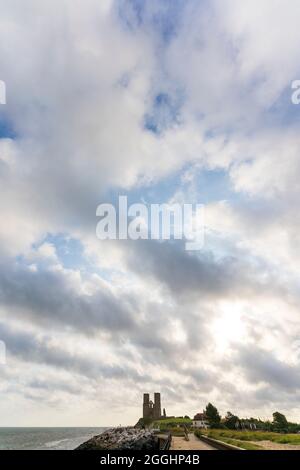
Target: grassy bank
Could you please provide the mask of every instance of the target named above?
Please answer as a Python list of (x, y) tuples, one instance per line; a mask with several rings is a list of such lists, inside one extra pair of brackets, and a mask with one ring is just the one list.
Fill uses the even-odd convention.
[(222, 442), (236, 446), (246, 450), (263, 450), (263, 447), (256, 444), (254, 444), (250, 442), (238, 440), (237, 438), (232, 438), (221, 435), (213, 430), (209, 431), (202, 431), (196, 430), (195, 433), (196, 436), (199, 437), (203, 434), (214, 439), (222, 441)]
[(184, 436), (184, 427), (185, 425), (190, 426), (192, 422), (193, 421), (188, 418), (176, 417), (172, 418), (168, 418), (160, 420), (155, 421), (153, 422), (153, 426), (160, 429), (160, 431), (165, 432), (171, 432), (173, 436)]
[[(257, 442), (262, 441), (269, 441), (280, 444), (285, 444), (300, 445), (300, 434), (283, 434), (270, 432), (256, 431), (244, 431), (222, 430), (205, 430), (200, 432), (206, 435), (209, 437), (233, 444), (242, 447), (246, 444), (248, 446), (247, 441), (253, 441)], [(238, 441), (240, 445), (234, 442), (229, 442), (228, 440)]]
[(182, 425), (185, 424), (191, 424), (192, 422), (193, 421), (189, 418), (178, 418), (174, 417), (176, 418), (168, 418), (160, 419), (156, 421), (154, 421), (154, 424), (161, 425), (159, 424), (164, 424), (168, 426), (175, 426), (178, 424)]
[(178, 425), (180, 425), (182, 426), (186, 424), (187, 425), (191, 425), (192, 421), (192, 420), (188, 418), (179, 417), (176, 417), (172, 418), (168, 418), (160, 420), (157, 420), (153, 422), (154, 426), (161, 427), (174, 427)]

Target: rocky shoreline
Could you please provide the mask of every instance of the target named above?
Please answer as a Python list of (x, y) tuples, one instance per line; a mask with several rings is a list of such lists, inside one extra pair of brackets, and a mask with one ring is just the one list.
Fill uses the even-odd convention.
[(93, 437), (79, 446), (74, 450), (130, 450), (153, 451), (158, 449), (159, 443), (158, 437), (154, 433), (153, 431), (146, 429), (141, 429), (133, 427), (120, 427), (118, 428), (113, 428), (106, 431), (99, 435)]

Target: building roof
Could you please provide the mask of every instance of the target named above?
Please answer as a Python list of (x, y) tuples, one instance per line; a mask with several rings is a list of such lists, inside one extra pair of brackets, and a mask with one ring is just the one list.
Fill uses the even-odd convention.
[(194, 420), (197, 421), (203, 421), (207, 420), (207, 418), (205, 414), (206, 413), (198, 413), (194, 416)]

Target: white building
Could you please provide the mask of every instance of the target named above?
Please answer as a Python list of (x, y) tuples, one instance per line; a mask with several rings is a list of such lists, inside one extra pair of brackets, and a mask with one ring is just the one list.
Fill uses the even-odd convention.
[(205, 415), (205, 413), (198, 413), (194, 416), (193, 423), (193, 427), (198, 428), (202, 428), (207, 429), (209, 426), (209, 424)]

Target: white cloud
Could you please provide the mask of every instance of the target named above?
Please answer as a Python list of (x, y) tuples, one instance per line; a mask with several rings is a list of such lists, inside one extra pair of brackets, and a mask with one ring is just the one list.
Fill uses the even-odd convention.
[[(267, 363), (259, 362), (271, 381), (274, 368), (284, 377), (299, 361), (289, 362), (289, 348), (299, 330), (297, 319), (298, 300), (299, 224), (297, 201), (299, 197), (299, 143), (297, 122), (290, 124), (284, 113), (281, 120), (272, 120), (272, 113), (281, 113), (279, 102), (293, 79), (299, 78), (299, 2), (267, 1), (260, 2), (229, 0), (207, 3), (190, 0), (176, 16), (175, 33), (166, 41), (163, 21), (154, 23), (152, 18), (175, 16), (175, 6), (162, 8), (160, 2), (147, 3), (144, 22), (134, 21), (135, 10), (126, 5), (130, 26), (119, 14), (119, 2), (89, 0), (84, 3), (75, 0), (26, 2), (0, 0), (0, 78), (6, 80), (8, 101), (2, 118), (13, 127), (16, 138), (0, 138), (1, 229), (0, 234), (0, 280), (2, 332), (7, 336), (10, 369), (5, 370), (3, 415), (7, 424), (119, 424), (119, 412), (124, 410), (123, 395), (130, 396), (124, 420), (133, 422), (138, 416), (137, 403), (143, 390), (159, 387), (169, 413), (194, 413), (208, 401), (219, 400), (223, 412), (235, 404), (239, 386), (246, 396), (241, 413), (272, 412), (271, 406), (286, 406), (288, 393), (282, 380), (267, 382), (282, 392), (282, 402), (254, 385), (247, 347), (257, 348), (257, 357), (276, 348), (278, 356), (269, 354)], [(100, 242), (95, 238), (96, 208), (103, 199), (124, 189), (142, 192), (145, 188), (182, 169), (181, 187), (174, 189), (174, 197), (197, 197), (197, 171), (222, 169), (230, 183), (228, 200), (216, 200), (207, 206), (208, 243), (203, 254), (185, 254), (179, 245)], [(159, 135), (144, 128), (145, 116), (153, 111), (156, 94), (166, 93), (177, 108), (156, 113), (162, 122)], [(82, 257), (71, 267), (47, 234), (78, 240), (82, 246)], [(215, 349), (226, 323), (223, 359)], [(246, 350), (234, 338), (239, 334), (247, 337)], [(94, 423), (93, 410), (99, 405), (100, 422)], [(79, 405), (85, 411), (74, 416), (70, 408)], [(296, 404), (291, 411), (300, 419)], [(109, 414), (107, 410), (112, 401), (115, 405)]]

